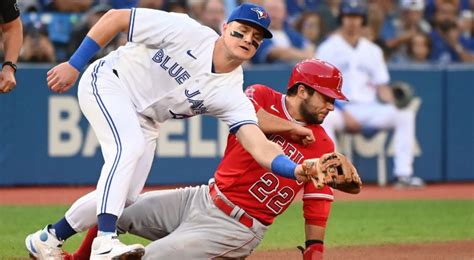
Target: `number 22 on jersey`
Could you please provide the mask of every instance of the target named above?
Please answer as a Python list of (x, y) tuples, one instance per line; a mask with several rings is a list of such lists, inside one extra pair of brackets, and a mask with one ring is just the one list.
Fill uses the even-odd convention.
[(294, 190), (287, 186), (279, 187), (279, 180), (272, 172), (267, 172), (255, 183), (250, 187), (249, 191), (259, 202), (264, 203), (267, 199), (266, 207), (276, 214), (280, 214), (283, 209), (286, 205), (292, 201), (295, 194)]

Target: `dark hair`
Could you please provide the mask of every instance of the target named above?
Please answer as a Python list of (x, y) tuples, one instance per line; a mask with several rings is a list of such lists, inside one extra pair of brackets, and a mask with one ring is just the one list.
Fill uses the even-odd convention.
[(26, 23), (24, 26), (23, 32), (25, 36), (27, 35), (32, 37), (34, 38), (38, 38), (42, 35), (47, 36), (49, 35), (48, 32), (46, 25), (43, 24), (39, 22), (29, 22), (31, 23)]
[(432, 48), (432, 42), (430, 36), (425, 33), (420, 33), (422, 32), (418, 33), (413, 37), (412, 37), (408, 43), (407, 48), (407, 53), (409, 57), (413, 57), (414, 56), (413, 43), (414, 38), (419, 35), (423, 37), (427, 44), (428, 50), (428, 57), (431, 52)]
[(301, 85), (305, 87), (305, 89), (311, 97), (313, 95), (315, 91), (314, 89), (310, 87), (305, 84), (301, 83), (297, 83), (288, 89), (286, 95), (291, 97), (296, 95), (298, 90), (298, 86)]
[(311, 16), (315, 16), (318, 17), (319, 21), (319, 27), (320, 33), (319, 37), (321, 40), (324, 36), (324, 31), (325, 29), (324, 22), (320, 14), (314, 11), (304, 11), (301, 15), (295, 22), (294, 26), (295, 30), (301, 33), (302, 33), (303, 26), (304, 22), (307, 18)]

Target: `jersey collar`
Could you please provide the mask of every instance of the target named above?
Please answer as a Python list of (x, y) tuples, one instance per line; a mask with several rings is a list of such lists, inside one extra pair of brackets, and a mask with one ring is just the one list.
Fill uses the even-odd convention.
[(285, 99), (286, 99), (286, 95), (282, 95), (281, 99), (281, 103), (282, 105), (283, 111), (288, 120), (289, 120), (300, 125), (305, 126), (306, 124), (306, 123), (299, 121), (295, 120), (290, 114), (287, 109)]

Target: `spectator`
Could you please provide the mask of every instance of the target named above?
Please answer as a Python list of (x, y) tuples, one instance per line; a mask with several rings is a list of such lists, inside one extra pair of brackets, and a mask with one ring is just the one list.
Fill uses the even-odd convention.
[[(461, 42), (463, 42), (463, 46), (465, 46), (472, 52), (474, 52), (474, 11), (469, 10), (466, 10), (462, 11), (458, 21), (461, 37)], [(474, 0), (473, 2), (472, 0), (473, 4), (474, 6)]]
[(366, 26), (364, 26), (363, 31), (363, 35), (368, 39), (374, 42), (378, 39), (380, 34), (381, 28), (384, 22), (385, 15), (383, 11), (378, 3), (375, 2), (368, 5), (368, 10)]
[(15, 73), (17, 69), (16, 63), (19, 55), (23, 40), (22, 25), (20, 18), (19, 19), (20, 14), (16, 0), (2, 0), (0, 3), (0, 26), (2, 34), (4, 55), (5, 61), (3, 62), (0, 74), (0, 93), (7, 93), (14, 89), (16, 85)]
[(379, 3), (373, 1), (368, 7), (367, 24), (364, 26), (362, 34), (367, 39), (376, 44), (383, 50), (384, 58), (386, 60), (388, 60), (391, 54), (390, 50), (387, 47), (384, 41), (380, 37), (380, 32), (384, 22), (385, 14), (381, 7)]
[(432, 20), (434, 16), (436, 10), (439, 5), (447, 2), (453, 5), (454, 5), (456, 12), (459, 12), (465, 10), (474, 10), (474, 1), (470, 0), (426, 0), (425, 16), (428, 20)]
[(48, 36), (46, 26), (40, 23), (32, 23), (27, 25), (25, 29), (24, 44), (22, 52), (20, 58), (21, 61), (26, 62), (49, 62), (51, 63), (56, 61), (55, 54), (55, 49), (51, 41)]
[(153, 9), (157, 10), (161, 10), (164, 9), (165, 0), (140, 0), (138, 4), (138, 7), (145, 8)]
[[(187, 4), (188, 12), (189, 16), (190, 16), (196, 19), (202, 16), (203, 13), (205, 0), (185, 0), (184, 2), (188, 3)], [(178, 2), (180, 2), (179, 0)]]
[(371, 4), (377, 4), (383, 12), (384, 14), (384, 22), (380, 33), (381, 38), (384, 39), (390, 36), (391, 35), (395, 35), (396, 29), (395, 25), (400, 16), (400, 11), (398, 3), (402, 0), (370, 0)]
[(457, 25), (457, 15), (456, 6), (450, 2), (446, 2), (436, 6), (433, 23), (435, 28), (430, 35), (433, 47), (430, 57), (431, 61), (442, 63), (461, 62), (474, 62), (474, 55), (466, 48), (469, 46), (464, 46), (465, 42), (461, 41), (461, 32)]
[(38, 0), (22, 0), (17, 3), (20, 11), (20, 13), (24, 14), (26, 13), (33, 12), (37, 12), (41, 11), (41, 6)]
[(427, 34), (421, 33), (416, 33), (410, 40), (407, 46), (407, 55), (408, 61), (415, 63), (424, 63), (428, 62), (428, 60), (431, 50), (431, 42), (430, 38)]
[[(187, 0), (168, 0), (165, 6), (165, 10), (169, 12), (184, 13), (189, 13), (189, 7), (186, 1)], [(191, 14), (190, 15), (191, 17), (195, 17)]]
[[(84, 15), (82, 21), (74, 28), (72, 33), (70, 42), (68, 45), (68, 56), (71, 56), (74, 52), (80, 45), (83, 39), (84, 39), (88, 32), (92, 27), (107, 11), (111, 9), (111, 7), (107, 5), (103, 4), (98, 4), (100, 5), (95, 6), (89, 11)], [(108, 48), (104, 48), (95, 56), (94, 60), (101, 57), (105, 56), (111, 50)]]
[[(342, 0), (340, 16), (341, 25), (339, 30), (322, 43), (318, 49), (316, 57), (331, 63), (341, 70), (344, 80), (343, 85), (346, 95), (351, 102), (347, 103), (337, 103), (336, 108), (324, 121), (323, 126), (330, 137), (336, 142), (336, 131), (343, 131), (358, 132), (367, 129), (394, 129), (395, 151), (394, 166), (394, 173), (397, 178), (397, 186), (419, 187), (424, 185), (423, 180), (413, 175), (413, 167), (415, 136), (415, 112), (408, 109), (399, 109), (393, 104), (388, 102), (394, 99), (389, 95), (392, 91), (388, 88), (389, 76), (387, 67), (383, 58), (382, 49), (362, 36), (362, 29), (367, 16), (366, 4), (361, 0)], [(379, 98), (387, 103), (378, 102)]]
[(224, 16), (228, 17), (230, 15), (230, 11), (234, 9), (240, 2), (241, 1), (235, 0), (224, 0), (226, 15)]
[(435, 25), (441, 23), (445, 21), (455, 22), (459, 13), (457, 4), (452, 2), (453, 1), (446, 0), (442, 1), (437, 1), (436, 5), (435, 6), (435, 12), (432, 20)]
[(322, 24), (324, 24), (322, 35), (328, 35), (336, 30), (338, 25), (337, 18), (339, 15), (339, 8), (341, 1), (342, 0), (324, 0), (320, 5), (317, 10), (317, 11), (320, 15), (322, 19)]
[(300, 33), (316, 47), (324, 37), (322, 34), (324, 26), (323, 26), (321, 17), (317, 12), (313, 11), (306, 11), (301, 15), (299, 19), (296, 20), (295, 25), (295, 29)]
[(428, 22), (423, 19), (424, 4), (424, 0), (401, 0), (401, 11), (400, 16), (392, 21), (394, 30), (383, 35), (383, 39), (386, 45), (395, 55), (394, 59), (396, 60), (407, 56), (406, 47), (409, 41), (418, 33), (430, 33), (431, 27)]
[[(115, 9), (126, 9), (138, 6), (138, 3), (143, 1), (145, 0), (109, 0), (105, 1), (99, 2), (99, 4), (103, 4), (108, 5)], [(156, 2), (160, 2), (160, 0), (156, 0)]]
[(288, 16), (288, 19), (291, 24), (295, 24), (292, 22), (295, 21), (305, 12), (316, 11), (322, 1), (323, 0), (285, 0), (286, 2), (286, 8)]
[(39, 0), (39, 1), (43, 7), (43, 11), (64, 12), (85, 12), (90, 9), (94, 2), (93, 0), (78, 0), (74, 1), (68, 0)]
[(252, 60), (253, 63), (293, 62), (295, 62), (306, 59), (311, 58), (314, 52), (314, 48), (304, 37), (289, 26), (286, 20), (286, 9), (284, 0), (273, 0), (271, 1), (265, 1), (264, 6), (272, 20), (270, 26), (270, 30), (273, 34), (273, 38), (264, 40), (262, 44), (258, 49), (256, 54)]
[(207, 26), (211, 28), (219, 34), (221, 34), (222, 25), (223, 25), (226, 17), (225, 16), (225, 8), (223, 0), (206, 0), (204, 3), (204, 9), (201, 16), (199, 20), (202, 24)]

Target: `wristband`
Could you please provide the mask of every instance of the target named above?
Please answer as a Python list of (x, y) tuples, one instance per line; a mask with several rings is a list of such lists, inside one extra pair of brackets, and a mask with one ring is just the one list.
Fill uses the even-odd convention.
[(72, 56), (69, 61), (69, 64), (75, 68), (79, 71), (83, 71), (82, 70), (90, 60), (101, 48), (96, 41), (91, 38), (88, 36), (86, 36), (79, 47)]
[(297, 166), (297, 164), (292, 161), (286, 156), (283, 154), (278, 154), (273, 160), (271, 164), (271, 168), (272, 172), (280, 176), (296, 180), (294, 173)]
[(10, 61), (5, 61), (2, 65), (2, 70), (3, 68), (3, 67), (8, 66), (10, 66), (13, 70), (15, 74), (17, 70), (17, 65)]

